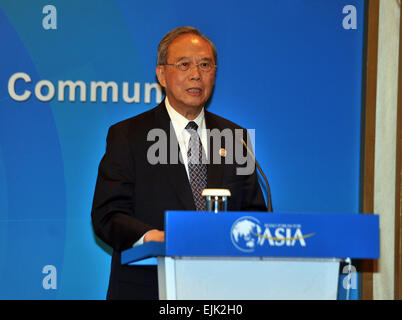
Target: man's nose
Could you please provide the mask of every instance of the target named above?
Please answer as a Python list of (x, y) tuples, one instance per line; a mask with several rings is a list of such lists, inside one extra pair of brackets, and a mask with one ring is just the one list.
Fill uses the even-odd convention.
[(193, 80), (200, 80), (201, 78), (201, 73), (199, 67), (199, 65), (193, 65), (190, 70), (190, 79)]

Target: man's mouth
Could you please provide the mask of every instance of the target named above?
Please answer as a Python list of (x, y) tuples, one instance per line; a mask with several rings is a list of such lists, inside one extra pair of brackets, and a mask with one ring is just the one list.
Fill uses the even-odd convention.
[(186, 92), (190, 94), (190, 95), (197, 96), (201, 95), (202, 89), (200, 88), (188, 88), (190, 89), (186, 89)]

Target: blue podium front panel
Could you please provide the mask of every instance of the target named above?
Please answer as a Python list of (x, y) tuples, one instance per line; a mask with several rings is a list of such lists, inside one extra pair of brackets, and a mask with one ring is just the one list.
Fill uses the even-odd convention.
[(166, 248), (165, 252), (166, 256), (214, 256), (295, 257), (318, 258), (360, 258), (375, 259), (379, 258), (379, 215), (353, 214), (309, 214), (250, 212), (221, 212), (217, 214), (209, 212), (175, 211), (168, 211), (165, 215)]

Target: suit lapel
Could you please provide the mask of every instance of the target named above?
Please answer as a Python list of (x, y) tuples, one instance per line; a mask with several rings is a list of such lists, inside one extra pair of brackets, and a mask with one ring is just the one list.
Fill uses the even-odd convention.
[[(183, 163), (175, 161), (171, 162), (171, 159), (179, 159), (177, 154), (175, 158), (171, 153), (177, 151), (180, 155), (180, 150), (175, 132), (173, 128), (164, 103), (163, 101), (156, 110), (156, 127), (160, 128), (166, 132), (170, 144), (168, 147), (168, 165), (162, 165), (162, 172), (167, 176), (172, 188), (175, 192), (183, 206), (184, 210), (196, 210), (192, 194), (191, 188), (185, 168)], [(222, 180), (225, 168), (224, 159), (219, 153), (219, 148), (213, 148), (213, 139), (210, 134), (213, 129), (223, 130), (216, 119), (213, 114), (205, 110), (205, 117), (206, 127), (208, 130), (208, 138), (209, 160), (207, 166), (207, 188), (222, 188)], [(220, 145), (221, 149), (225, 147), (221, 138)], [(220, 158), (220, 164), (214, 164), (213, 162), (219, 159)], [(174, 145), (174, 149), (170, 147)]]
[[(211, 130), (215, 129), (222, 130), (215, 118), (211, 113), (205, 110), (205, 115), (206, 127), (208, 130), (208, 139), (209, 157), (209, 161), (207, 167), (207, 188), (222, 188), (222, 180), (224, 169), (224, 160), (219, 153), (220, 149), (224, 147), (222, 139), (220, 139), (220, 148), (214, 148), (214, 141), (211, 135)], [(220, 164), (213, 164), (220, 158)]]
[(161, 164), (162, 170), (166, 175), (170, 183), (172, 188), (175, 192), (183, 206), (183, 210), (196, 210), (190, 186), (184, 164), (182, 164), (178, 157), (180, 150), (176, 135), (163, 101), (156, 110), (156, 127), (163, 129), (167, 134), (169, 144), (167, 148), (168, 164)]

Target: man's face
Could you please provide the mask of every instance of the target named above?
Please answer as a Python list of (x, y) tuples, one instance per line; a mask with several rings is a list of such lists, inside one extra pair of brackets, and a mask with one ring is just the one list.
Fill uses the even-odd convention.
[(210, 46), (205, 40), (198, 36), (193, 34), (185, 34), (175, 39), (170, 45), (168, 49), (167, 64), (175, 64), (179, 62), (189, 62), (193, 67), (186, 71), (182, 71), (174, 66), (157, 66), (157, 74), (160, 84), (165, 88), (166, 94), (170, 103), (176, 110), (184, 115), (193, 113), (197, 114), (205, 104), (212, 92), (215, 79), (215, 67), (208, 72), (202, 71), (194, 65), (204, 61), (208, 61), (215, 65), (213, 52)]

